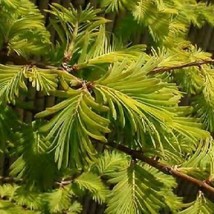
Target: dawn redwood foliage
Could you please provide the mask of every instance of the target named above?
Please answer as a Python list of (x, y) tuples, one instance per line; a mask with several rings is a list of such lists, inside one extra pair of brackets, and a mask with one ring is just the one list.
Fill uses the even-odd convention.
[[(41, 213), (66, 214), (81, 213), (85, 196), (105, 206), (105, 213), (109, 214), (174, 213), (187, 214), (214, 213), (214, 143), (212, 136), (214, 129), (214, 63), (210, 53), (205, 52), (193, 45), (187, 38), (188, 31), (191, 24), (200, 28), (206, 22), (214, 26), (214, 6), (194, 0), (100, 0), (97, 9), (89, 5), (84, 8), (75, 8), (71, 5), (67, 8), (55, 3), (51, 4), (48, 11), (50, 19), (46, 26), (42, 14), (30, 0), (0, 0), (0, 152), (3, 168), (0, 180), (0, 213)], [(198, 192), (191, 203), (186, 203), (181, 196), (176, 195), (179, 179), (197, 187)], [(32, 103), (28, 99), (31, 90), (36, 90), (47, 98), (55, 98), (55, 104), (43, 110), (36, 108), (36, 101)], [(122, 14), (112, 33), (107, 30), (112, 21), (104, 17), (108, 14)], [(33, 112), (33, 121), (22, 120), (17, 113), (17, 107)], [(139, 32), (148, 34), (148, 44), (135, 44), (134, 37)], [(50, 29), (56, 33), (55, 41), (51, 40)]]

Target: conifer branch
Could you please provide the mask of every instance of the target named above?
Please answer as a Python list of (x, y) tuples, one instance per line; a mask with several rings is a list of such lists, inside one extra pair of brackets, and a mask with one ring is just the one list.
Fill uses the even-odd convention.
[(201, 65), (208, 64), (214, 64), (214, 59), (208, 59), (210, 60), (205, 60), (192, 62), (179, 65), (177, 65), (169, 67), (160, 67), (154, 68), (151, 72), (155, 73), (162, 72), (166, 72), (168, 71), (180, 69), (190, 67), (200, 67)]
[[(177, 169), (176, 168), (162, 163), (157, 160), (147, 157), (141, 151), (133, 150), (129, 148), (119, 144), (114, 143), (110, 143), (105, 145), (118, 150), (130, 156), (134, 159), (137, 159), (157, 169), (165, 174), (170, 175), (174, 177), (182, 180), (192, 184), (198, 187), (203, 193), (208, 194), (212, 196), (214, 196), (214, 187), (211, 186), (204, 181), (197, 179), (182, 172)], [(21, 183), (25, 180), (12, 177), (8, 177), (0, 176), (0, 182), (5, 183)], [(55, 186), (60, 186), (60, 187), (68, 185), (72, 183), (73, 179), (71, 177), (55, 182)]]
[(137, 159), (142, 161), (164, 173), (164, 174), (171, 175), (176, 178), (178, 178), (182, 180), (192, 184), (196, 186), (204, 193), (214, 196), (214, 188), (206, 183), (205, 181), (202, 181), (186, 174), (173, 167), (162, 163), (156, 160), (145, 156), (142, 151), (133, 150), (129, 148), (119, 144), (114, 143), (110, 143), (106, 145), (125, 153), (129, 155), (134, 159)]
[(82, 80), (75, 76), (71, 74), (71, 70), (72, 71), (76, 69), (76, 65), (68, 67), (63, 66), (56, 66), (48, 64), (46, 64), (40, 61), (32, 60), (28, 60), (21, 56), (19, 56), (15, 54), (8, 55), (5, 51), (0, 51), (0, 64), (6, 65), (9, 61), (9, 63), (14, 63), (12, 64), (21, 66), (25, 67), (26, 66), (31, 67), (35, 66), (42, 69), (51, 69), (53, 73), (56, 73), (60, 75), (70, 77), (70, 78), (75, 80), (78, 84), (79, 85), (81, 85), (82, 81)]
[[(65, 64), (68, 66), (67, 63), (68, 60), (70, 60), (72, 55), (69, 55), (69, 59), (67, 59), (65, 56), (64, 60), (64, 64), (60, 67), (50, 65), (40, 62), (33, 60), (28, 60), (22, 57), (15, 54), (9, 55), (4, 50), (0, 50), (0, 63), (4, 64), (7, 62), (12, 62), (17, 65), (24, 65), (22, 66), (29, 65), (34, 65), (40, 68), (49, 68), (62, 69), (66, 70), (66, 67), (63, 65)], [(177, 65), (166, 67), (157, 67), (150, 71), (151, 73), (168, 72), (166, 71), (176, 70), (184, 68), (193, 67), (199, 67), (206, 64), (214, 64), (214, 59), (206, 59), (208, 60), (204, 60), (196, 61), (179, 65)], [(68, 71), (78, 70), (80, 69), (78, 65), (72, 65), (74, 66), (69, 66), (68, 69)], [(72, 42), (70, 45), (70, 49), (73, 47)], [(66, 51), (65, 55), (68, 54)]]

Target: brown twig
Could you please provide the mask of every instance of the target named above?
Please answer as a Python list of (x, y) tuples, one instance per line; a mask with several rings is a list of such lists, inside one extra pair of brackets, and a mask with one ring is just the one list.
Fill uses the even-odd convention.
[(202, 65), (207, 64), (213, 64), (214, 62), (214, 60), (212, 59), (208, 59), (210, 60), (203, 60), (192, 62), (179, 65), (177, 65), (169, 67), (157, 67), (152, 70), (151, 73), (166, 72), (168, 71), (180, 69), (190, 67), (196, 66), (199, 67)]
[(19, 179), (14, 177), (10, 177), (6, 176), (8, 177), (0, 176), (0, 182), (3, 183), (22, 183), (23, 181), (23, 179)]
[(58, 69), (59, 68), (54, 66), (48, 65), (39, 61), (31, 60), (29, 60), (23, 57), (16, 54), (6, 55), (8, 54), (2, 51), (0, 51), (0, 63), (2, 64), (13, 63), (15, 65), (19, 65), (24, 66), (29, 65), (33, 66), (34, 65), (38, 67), (39, 68), (44, 68), (42, 69), (49, 68), (54, 68)]
[(133, 150), (129, 148), (119, 144), (114, 143), (107, 144), (107, 146), (109, 146), (120, 151), (125, 153), (129, 155), (134, 159), (136, 159), (140, 160), (157, 169), (165, 174), (172, 175), (172, 176), (188, 182), (196, 186), (203, 192), (210, 195), (214, 196), (214, 189), (213, 187), (209, 185), (204, 181), (199, 180), (180, 171), (179, 170), (167, 165), (160, 162), (154, 159), (147, 157), (140, 151)]

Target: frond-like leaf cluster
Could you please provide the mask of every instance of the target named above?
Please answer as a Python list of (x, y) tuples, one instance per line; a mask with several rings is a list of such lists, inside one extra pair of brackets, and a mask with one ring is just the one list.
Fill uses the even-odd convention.
[[(190, 23), (193, 23), (195, 26), (200, 27), (206, 22), (207, 22), (213, 25), (214, 21), (212, 14), (214, 9), (210, 4), (209, 7), (203, 2), (198, 3), (197, 1), (193, 0), (187, 2), (187, 1), (172, 0), (168, 1), (158, 0), (118, 0), (114, 1), (110, 0), (101, 0), (101, 6), (110, 12), (113, 11), (124, 11), (124, 9), (130, 18), (125, 17), (122, 21), (118, 27), (118, 32), (125, 32), (128, 30), (129, 26), (125, 24), (121, 27), (121, 23), (129, 21), (133, 25), (138, 23), (140, 27), (144, 30), (147, 28), (153, 40), (159, 43), (164, 43), (165, 46), (170, 46), (172, 40), (180, 38), (187, 34)], [(132, 33), (136, 33), (136, 29), (131, 27)], [(122, 37), (126, 38), (126, 35), (121, 35)]]
[(56, 149), (55, 155), (55, 159), (58, 163), (59, 169), (62, 165), (66, 166), (74, 163), (78, 165), (84, 160), (90, 161), (92, 157), (96, 154), (94, 147), (92, 144), (91, 139), (97, 140), (101, 142), (105, 142), (107, 141), (104, 134), (110, 132), (108, 128), (109, 121), (105, 118), (96, 113), (95, 111), (105, 111), (109, 109), (105, 106), (101, 106), (94, 101), (90, 94), (83, 89), (77, 91), (70, 89), (67, 93), (67, 99), (52, 107), (47, 109), (43, 112), (37, 114), (37, 118), (45, 117), (53, 114), (57, 114), (51, 120), (41, 128), (41, 131), (48, 132), (47, 139), (51, 140), (54, 148)]
[(0, 47), (5, 49), (8, 53), (14, 52), (19, 55), (26, 57), (30, 55), (35, 55), (42, 54), (46, 48), (51, 44), (49, 40), (50, 36), (44, 25), (43, 17), (39, 11), (34, 4), (27, 0), (23, 0), (19, 1), (20, 0), (10, 1), (4, 0), (0, 2), (1, 10), (0, 33)]

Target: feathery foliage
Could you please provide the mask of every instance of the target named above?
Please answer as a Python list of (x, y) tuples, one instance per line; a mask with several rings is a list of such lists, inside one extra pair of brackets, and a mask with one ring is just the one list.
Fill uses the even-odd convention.
[[(188, 30), (191, 24), (200, 27), (207, 22), (214, 26), (213, 12), (214, 6), (192, 0), (187, 1), (173, 0), (166, 1), (158, 0), (100, 0), (98, 9), (88, 5), (84, 8), (74, 8), (72, 4), (67, 8), (55, 3), (51, 4), (47, 12), (51, 17), (46, 27), (43, 16), (36, 6), (28, 0), (0, 0), (0, 158), (4, 159), (4, 164), (0, 178), (0, 213), (50, 213), (57, 214), (66, 213), (79, 214), (84, 209), (83, 200), (87, 197), (105, 207), (105, 213), (113, 214), (166, 213), (212, 213), (214, 192), (214, 151), (212, 135), (214, 130), (213, 103), (214, 78), (211, 54), (196, 47), (187, 38)], [(26, 112), (32, 90), (48, 98), (55, 97), (55, 104), (44, 108), (38, 108), (37, 99), (31, 107), (33, 118), (31, 122), (18, 114), (20, 105)], [(197, 186), (197, 193), (187, 204), (183, 195), (177, 194), (178, 182), (184, 180)], [(111, 32), (107, 30), (112, 21), (103, 16), (109, 13), (123, 15)], [(145, 33), (149, 34), (149, 44), (138, 44), (132, 37), (137, 33)], [(54, 29), (56, 34), (55, 40), (51, 43), (49, 29)]]

